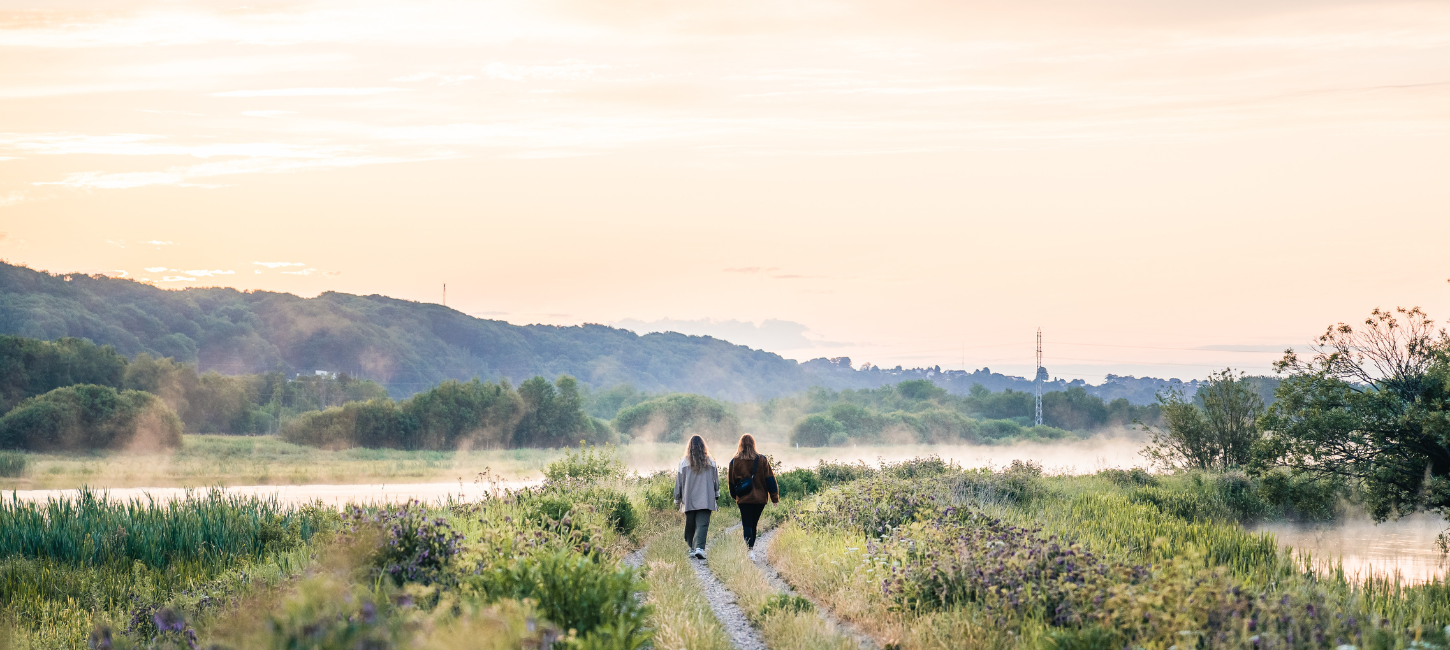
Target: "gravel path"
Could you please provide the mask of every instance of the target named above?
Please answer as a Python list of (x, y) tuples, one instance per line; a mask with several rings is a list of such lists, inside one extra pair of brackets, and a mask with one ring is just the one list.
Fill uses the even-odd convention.
[[(770, 584), (777, 589), (791, 595), (798, 595), (767, 560), (769, 546), (773, 541), (776, 530), (772, 529), (757, 538), (756, 548), (761, 550), (756, 555), (756, 563)], [(875, 640), (852, 625), (836, 618), (829, 609), (819, 602), (807, 597), (815, 607), (815, 611), (829, 624), (856, 640), (863, 650), (879, 650)]]
[[(715, 577), (704, 561), (691, 559), (690, 563), (700, 581), (704, 593), (717, 619), (726, 629), (735, 650), (768, 650), (766, 645), (758, 630), (752, 626), (741, 609), (737, 605), (737, 597)], [(738, 524), (723, 531), (727, 533), (741, 528)]]

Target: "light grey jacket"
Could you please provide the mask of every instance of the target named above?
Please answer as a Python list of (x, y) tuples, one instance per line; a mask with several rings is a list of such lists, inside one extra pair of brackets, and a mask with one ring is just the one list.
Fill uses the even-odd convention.
[(717, 502), (719, 482), (718, 469), (713, 459), (709, 459), (709, 465), (704, 471), (698, 472), (691, 469), (687, 459), (682, 459), (677, 471), (673, 499), (683, 513), (693, 510), (717, 510), (718, 506)]

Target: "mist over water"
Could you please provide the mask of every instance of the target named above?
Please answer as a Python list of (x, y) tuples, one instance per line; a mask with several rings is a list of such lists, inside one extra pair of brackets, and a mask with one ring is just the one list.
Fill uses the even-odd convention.
[(1436, 536), (1447, 527), (1447, 522), (1439, 516), (1428, 513), (1417, 513), (1406, 517), (1378, 524), (1367, 518), (1353, 518), (1330, 524), (1315, 525), (1278, 522), (1261, 523), (1251, 528), (1257, 532), (1273, 533), (1282, 545), (1292, 547), (1296, 554), (1329, 563), (1340, 562), (1347, 576), (1392, 575), (1397, 572), (1404, 582), (1412, 584), (1447, 578), (1447, 557), (1435, 545)]

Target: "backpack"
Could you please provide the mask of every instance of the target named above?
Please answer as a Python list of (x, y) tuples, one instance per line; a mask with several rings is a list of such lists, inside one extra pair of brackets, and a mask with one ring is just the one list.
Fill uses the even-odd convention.
[(758, 452), (750, 476), (730, 485), (730, 493), (732, 497), (741, 497), (747, 495), (753, 491), (755, 474), (758, 468), (760, 456)]

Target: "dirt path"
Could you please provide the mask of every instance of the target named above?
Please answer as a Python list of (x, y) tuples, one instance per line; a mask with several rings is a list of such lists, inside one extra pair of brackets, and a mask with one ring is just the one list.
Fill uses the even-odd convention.
[(838, 619), (824, 604), (794, 591), (767, 559), (769, 545), (773, 542), (776, 530), (772, 529), (763, 534), (757, 539), (756, 548), (760, 550), (756, 555), (755, 563), (772, 586), (781, 591), (790, 595), (800, 595), (811, 601), (818, 615), (830, 625), (856, 640), (863, 650), (880, 650), (872, 637), (862, 632), (854, 626)]
[[(733, 647), (739, 650), (768, 650), (759, 630), (752, 626), (742, 610), (738, 606), (736, 596), (715, 577), (704, 561), (691, 559), (690, 563), (700, 581), (704, 593), (717, 619), (726, 629)], [(727, 533), (741, 528), (738, 524), (723, 531)]]

